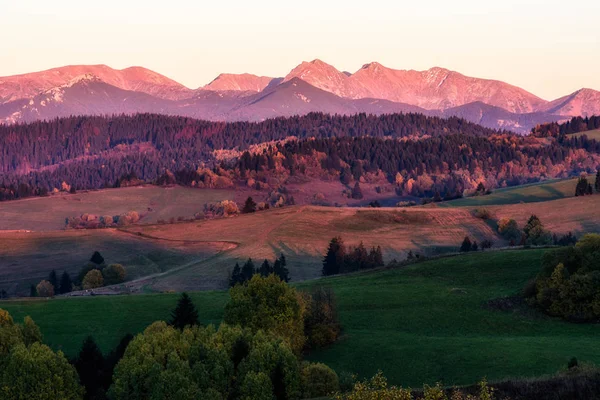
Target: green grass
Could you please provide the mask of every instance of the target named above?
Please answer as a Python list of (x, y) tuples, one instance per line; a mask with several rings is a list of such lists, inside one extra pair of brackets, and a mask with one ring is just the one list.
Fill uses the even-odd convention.
[(513, 187), (494, 189), (492, 194), (483, 196), (477, 196), (458, 199), (440, 203), (438, 205), (444, 207), (483, 206), (502, 205), (524, 203), (541, 202), (554, 200), (571, 197), (574, 197), (575, 189), (577, 183), (576, 179), (567, 179), (565, 180), (552, 180)]
[(571, 135), (577, 137), (583, 136), (587, 136), (590, 139), (600, 140), (600, 129), (595, 129), (597, 130), (593, 130), (581, 132), (579, 132)]
[[(0, 307), (8, 310), (16, 321), (20, 321), (29, 314), (41, 328), (46, 343), (55, 349), (59, 349), (69, 356), (76, 355), (85, 337), (91, 334), (104, 352), (110, 351), (126, 333), (137, 334), (154, 321), (161, 320), (168, 321), (172, 310), (176, 304), (179, 294), (148, 294), (142, 295), (66, 298), (58, 298), (50, 300), (14, 301), (0, 302)], [(200, 318), (204, 324), (217, 324), (221, 321), (223, 308), (228, 296), (226, 292), (206, 292), (190, 293), (191, 298), (201, 311)]]
[[(320, 283), (332, 287), (337, 295), (339, 314), (343, 327), (343, 337), (332, 347), (312, 353), (309, 358), (327, 363), (339, 372), (346, 371), (369, 377), (381, 368), (392, 383), (415, 387), (441, 380), (447, 385), (472, 383), (484, 377), (495, 380), (511, 377), (529, 377), (553, 373), (565, 366), (573, 355), (581, 362), (600, 362), (599, 326), (571, 324), (541, 315), (531, 310), (499, 311), (483, 307), (488, 300), (518, 293), (527, 281), (536, 275), (543, 250), (488, 252), (433, 260), (405, 268), (331, 278), (297, 284), (301, 290)], [(86, 335), (93, 334), (105, 352), (115, 345), (124, 333), (139, 331), (154, 320), (167, 318), (176, 301), (176, 294), (11, 302), (0, 304), (19, 319), (30, 314), (40, 326), (49, 344), (72, 355)], [(226, 292), (203, 292), (192, 295), (204, 322), (219, 322), (227, 297)]]

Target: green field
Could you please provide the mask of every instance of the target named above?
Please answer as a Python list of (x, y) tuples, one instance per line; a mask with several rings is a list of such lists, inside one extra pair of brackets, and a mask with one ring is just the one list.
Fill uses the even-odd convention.
[(470, 207), (498, 205), (539, 202), (555, 200), (565, 198), (574, 197), (577, 180), (574, 178), (563, 180), (552, 180), (536, 183), (511, 187), (496, 189), (489, 195), (469, 197), (438, 203), (437, 204), (442, 207), (461, 207), (465, 206)]
[[(513, 311), (499, 311), (485, 306), (488, 300), (516, 294), (528, 280), (536, 275), (543, 249), (480, 253), (433, 260), (408, 267), (305, 282), (298, 285), (302, 290), (318, 283), (330, 286), (337, 293), (339, 314), (344, 330), (340, 341), (328, 349), (310, 354), (310, 359), (326, 362), (338, 371), (355, 372), (368, 377), (381, 368), (393, 383), (418, 387), (424, 382), (431, 383), (442, 380), (447, 385), (472, 383), (484, 376), (491, 380), (553, 373), (564, 367), (573, 355), (581, 361), (600, 363), (600, 326), (571, 324), (540, 315), (524, 306)], [(127, 332), (136, 333), (153, 321), (167, 318), (176, 301), (177, 294), (166, 294), (8, 302), (0, 303), (0, 307), (7, 309), (18, 319), (30, 314), (40, 326), (48, 343), (73, 355), (86, 335), (93, 334), (106, 352)], [(192, 295), (203, 321), (215, 323), (220, 320), (227, 292), (201, 292)]]
[(582, 136), (586, 136), (590, 139), (600, 140), (600, 129), (595, 129), (597, 130), (592, 130), (588, 131), (580, 132), (573, 134), (572, 136), (578, 137)]

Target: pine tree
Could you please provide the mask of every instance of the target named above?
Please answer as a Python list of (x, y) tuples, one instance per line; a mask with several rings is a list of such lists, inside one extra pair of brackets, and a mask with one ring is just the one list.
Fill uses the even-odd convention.
[(383, 257), (382, 250), (380, 246), (377, 246), (376, 250), (375, 248), (375, 266), (377, 267), (386, 265), (384, 263)]
[(229, 286), (232, 287), (239, 283), (241, 283), (241, 269), (239, 265), (240, 264), (236, 262), (236, 263), (230, 278)]
[(486, 189), (483, 183), (484, 182), (479, 182), (479, 183), (476, 189), (476, 193), (481, 195), (486, 193)]
[(104, 263), (104, 259), (102, 255), (97, 251), (95, 251), (92, 256), (90, 260), (93, 263), (97, 265), (100, 265)]
[(591, 186), (588, 182), (587, 178), (583, 177), (580, 177), (577, 183), (575, 192), (575, 196), (584, 196), (592, 193), (589, 193)]
[(242, 210), (242, 213), (254, 213), (256, 210), (257, 205), (253, 199), (251, 198), (253, 197), (248, 197)]
[(285, 256), (281, 254), (279, 259), (276, 260), (273, 270), (274, 270), (274, 274), (278, 276), (282, 281), (287, 283), (290, 280), (289, 275), (289, 271), (287, 268), (287, 262)]
[(36, 286), (33, 284), (31, 284), (30, 287), (30, 297), (37, 297), (38, 295)]
[(171, 317), (170, 325), (171, 325), (178, 329), (183, 330), (184, 327), (188, 326), (199, 325), (199, 319), (198, 312), (193, 303), (190, 297), (184, 292), (182, 294), (174, 311), (172, 312)]
[(59, 288), (59, 284), (57, 274), (55, 270), (52, 270), (49, 275), (48, 281), (51, 283), (54, 288), (54, 292), (57, 294), (60, 293)]
[(251, 258), (249, 258), (243, 266), (241, 270), (241, 276), (240, 283), (244, 283), (252, 279), (252, 277), (256, 272), (256, 270), (253, 262)]
[(258, 271), (261, 276), (266, 277), (273, 273), (274, 272), (274, 268), (271, 266), (270, 262), (266, 259), (265, 259), (262, 264)]
[(471, 251), (472, 244), (470, 239), (467, 235), (464, 239), (462, 244), (460, 248), (460, 252), (467, 252)]
[(88, 336), (84, 341), (81, 349), (74, 363), (76, 369), (81, 383), (86, 388), (86, 398), (94, 399), (102, 387), (105, 380), (105, 375), (106, 369), (105, 358), (95, 342), (92, 336)]
[(359, 245), (355, 249), (353, 253), (353, 259), (356, 269), (366, 269), (368, 266), (369, 262), (369, 258), (368, 253), (362, 241), (361, 241)]
[(600, 193), (600, 169), (598, 169), (596, 176), (595, 184), (595, 188), (597, 193)]
[(476, 242), (478, 241), (474, 241), (472, 244), (471, 249), (471, 251), (478, 251), (479, 247), (478, 243)]
[(352, 190), (351, 195), (352, 199), (361, 199), (363, 198), (363, 194), (358, 181), (355, 184), (355, 185)]
[(341, 237), (334, 237), (330, 242), (328, 249), (323, 261), (322, 275), (326, 276), (339, 274), (342, 268), (344, 263), (345, 253), (343, 242)]
[(61, 277), (60, 284), (59, 293), (62, 294), (68, 293), (72, 291), (72, 281), (67, 271), (64, 271)]

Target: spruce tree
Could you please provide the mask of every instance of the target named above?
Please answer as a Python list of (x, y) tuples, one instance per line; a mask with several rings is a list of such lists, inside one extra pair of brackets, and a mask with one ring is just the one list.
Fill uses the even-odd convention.
[(171, 320), (169, 324), (178, 329), (183, 330), (187, 326), (199, 325), (199, 318), (197, 310), (194, 305), (190, 297), (184, 292), (181, 296), (175, 309), (171, 315)]
[(352, 199), (361, 199), (363, 198), (363, 194), (358, 181), (355, 184), (355, 185), (352, 190), (351, 195)]
[(257, 205), (253, 199), (251, 198), (253, 197), (248, 197), (242, 210), (242, 213), (254, 213), (256, 210)]
[(343, 267), (345, 257), (345, 253), (343, 241), (340, 237), (334, 237), (330, 242), (328, 247), (327, 252), (323, 260), (322, 276), (326, 276), (339, 274)]
[(274, 272), (274, 268), (271, 266), (270, 262), (266, 259), (265, 259), (262, 264), (258, 271), (261, 276), (266, 277), (273, 273)]
[(72, 291), (72, 281), (67, 271), (64, 271), (61, 277), (59, 293), (62, 294), (68, 293)]
[(241, 269), (239, 265), (240, 264), (236, 262), (235, 266), (231, 275), (229, 285), (230, 287), (234, 287), (236, 284), (241, 283)]
[(100, 265), (104, 263), (104, 257), (97, 251), (95, 251), (90, 259), (91, 262), (97, 265)]
[(54, 288), (54, 292), (57, 294), (60, 293), (59, 290), (59, 284), (57, 274), (55, 270), (52, 270), (49, 275), (48, 281), (51, 283)]
[(595, 188), (597, 193), (600, 193), (600, 169), (598, 169), (596, 176), (595, 184)]
[(591, 185), (589, 184), (587, 179), (584, 177), (580, 177), (577, 183), (575, 192), (575, 196), (584, 196), (592, 193), (589, 193), (589, 189), (591, 189)]
[(273, 271), (275, 275), (279, 277), (282, 281), (287, 283), (290, 280), (289, 275), (289, 271), (286, 266), (287, 266), (287, 262), (285, 256), (281, 254), (279, 259), (277, 259), (274, 265)]
[(243, 266), (241, 270), (241, 276), (240, 283), (245, 283), (245, 282), (249, 281), (256, 272), (256, 270), (253, 262), (251, 258), (249, 258)]
[(88, 336), (84, 341), (81, 349), (74, 363), (76, 369), (81, 383), (86, 388), (86, 398), (94, 399), (102, 387), (105, 380), (106, 367), (104, 357), (94, 340), (92, 336)]
[(380, 246), (377, 246), (376, 250), (375, 248), (375, 259), (374, 259), (376, 268), (377, 267), (382, 266), (384, 266), (383, 256), (381, 247)]
[(470, 239), (467, 235), (464, 239), (462, 244), (460, 248), (460, 252), (467, 252), (471, 251), (472, 244)]
[(38, 295), (36, 286), (33, 284), (31, 284), (30, 287), (30, 297), (37, 297)]

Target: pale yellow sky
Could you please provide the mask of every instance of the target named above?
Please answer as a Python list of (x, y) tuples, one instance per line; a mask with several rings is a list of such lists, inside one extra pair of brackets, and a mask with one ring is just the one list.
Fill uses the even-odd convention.
[(246, 72), (271, 76), (282, 76), (302, 61), (320, 58), (341, 70), (356, 71), (364, 62), (377, 61), (391, 68), (420, 70), (439, 65), (472, 76), (497, 79), (522, 87), (543, 98), (552, 99), (586, 86), (600, 91), (600, 0), (506, 0), (352, 1), (304, 0), (295, 2), (268, 0), (225, 0), (208, 2), (200, 0), (108, 0), (93, 2), (69, 0), (0, 0), (0, 76), (29, 72), (70, 64), (105, 64), (117, 68), (138, 65), (152, 69), (193, 88), (206, 84), (222, 72)]

